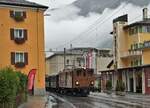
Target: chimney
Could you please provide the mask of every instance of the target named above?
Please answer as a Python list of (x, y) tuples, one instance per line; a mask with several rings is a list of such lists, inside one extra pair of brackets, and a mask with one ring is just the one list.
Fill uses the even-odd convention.
[(148, 19), (148, 8), (144, 8), (143, 11), (143, 19), (144, 21)]

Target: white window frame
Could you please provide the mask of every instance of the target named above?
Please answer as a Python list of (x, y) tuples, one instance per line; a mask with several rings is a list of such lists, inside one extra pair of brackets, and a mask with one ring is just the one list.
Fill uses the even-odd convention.
[(147, 26), (142, 26), (142, 31), (143, 33), (147, 33)]
[[(20, 28), (15, 28), (14, 31), (14, 38), (20, 38), (20, 39), (24, 38), (24, 29)], [(22, 35), (20, 37), (19, 34), (20, 29), (22, 31)], [(15, 32), (19, 31), (18, 32), (18, 33)], [(17, 34), (17, 35), (16, 36), (16, 34)]]
[(150, 26), (147, 26), (147, 33), (150, 33)]
[[(25, 53), (23, 52), (15, 52), (15, 63), (22, 62), (24, 63), (25, 61)], [(21, 55), (19, 55), (19, 61), (17, 61), (16, 57), (17, 59), (17, 54), (22, 54), (23, 54), (23, 58), (21, 58)], [(20, 60), (22, 59), (23, 61)]]
[(14, 10), (13, 13), (15, 17), (16, 13), (17, 12), (21, 12), (21, 16), (23, 16), (23, 11), (21, 10)]

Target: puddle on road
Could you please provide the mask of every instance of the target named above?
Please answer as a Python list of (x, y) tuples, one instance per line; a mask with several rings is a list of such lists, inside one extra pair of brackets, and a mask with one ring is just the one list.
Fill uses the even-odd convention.
[(52, 106), (52, 108), (70, 108), (67, 103), (65, 103), (57, 99), (56, 100), (57, 104)]

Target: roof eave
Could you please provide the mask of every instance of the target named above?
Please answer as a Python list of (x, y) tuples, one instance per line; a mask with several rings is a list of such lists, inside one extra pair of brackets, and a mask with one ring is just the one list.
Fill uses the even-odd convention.
[(150, 23), (146, 23), (142, 22), (144, 23), (140, 22), (136, 22), (138, 23), (133, 23), (129, 25), (125, 26), (124, 25), (124, 29), (127, 29), (134, 26), (145, 25), (150, 25)]
[(12, 3), (8, 3), (0, 2), (0, 6), (1, 4), (4, 5), (9, 5), (18, 6), (29, 7), (38, 8), (45, 9), (45, 10), (49, 8), (48, 6), (39, 5), (39, 6), (32, 5), (22, 4)]

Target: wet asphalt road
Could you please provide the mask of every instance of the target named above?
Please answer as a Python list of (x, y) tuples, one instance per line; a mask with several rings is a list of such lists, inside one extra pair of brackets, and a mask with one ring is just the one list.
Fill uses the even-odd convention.
[[(57, 97), (55, 93), (55, 98), (58, 98), (56, 99), (57, 101), (57, 105), (53, 106), (53, 108), (150, 108), (150, 106), (139, 104), (135, 105), (137, 104), (134, 104), (122, 103), (111, 101), (109, 101), (104, 98), (105, 99), (101, 98), (100, 99), (93, 97), (74, 97), (70, 96), (60, 95), (57, 94)], [(138, 104), (138, 101), (137, 102)]]

